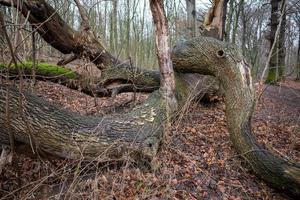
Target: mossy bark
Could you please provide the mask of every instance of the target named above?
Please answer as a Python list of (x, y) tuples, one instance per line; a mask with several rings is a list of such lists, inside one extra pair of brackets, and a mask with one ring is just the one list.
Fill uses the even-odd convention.
[[(284, 79), (285, 63), (285, 37), (286, 19), (286, 15), (285, 11), (286, 7), (286, 3), (285, 0), (281, 1), (276, 0), (272, 0), (271, 3), (271, 23), (270, 21), (271, 30), (268, 39), (270, 42), (270, 50), (274, 49), (272, 50), (274, 51), (270, 52), (272, 56), (269, 62), (269, 68), (268, 77), (267, 75), (266, 83), (271, 84), (276, 84), (280, 81)], [(279, 30), (278, 38), (276, 38), (276, 33), (278, 28), (279, 28), (278, 32)], [(275, 48), (272, 48), (273, 45), (275, 45)], [(281, 17), (279, 16), (282, 15)]]
[[(157, 71), (143, 70), (135, 68), (131, 68), (128, 66), (121, 66), (111, 67), (103, 71), (101, 77), (87, 77), (71, 70), (60, 66), (44, 63), (40, 63), (36, 65), (35, 74), (36, 80), (48, 81), (60, 84), (74, 90), (78, 90), (88, 95), (95, 97), (99, 97), (110, 96), (125, 92), (153, 92), (159, 88), (160, 80), (159, 74)], [(0, 76), (5, 77), (9, 71), (9, 79), (19, 79), (19, 70), (24, 77), (25, 78), (32, 78), (32, 62), (26, 62), (19, 65), (17, 67), (13, 65), (8, 68), (3, 64), (0, 64)]]

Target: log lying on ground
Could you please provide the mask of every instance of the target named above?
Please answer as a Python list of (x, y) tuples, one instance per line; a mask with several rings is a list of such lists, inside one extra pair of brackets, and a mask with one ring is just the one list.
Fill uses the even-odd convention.
[(300, 165), (288, 161), (273, 154), (269, 151), (261, 147), (257, 142), (251, 131), (251, 118), (255, 104), (255, 98), (250, 69), (239, 51), (234, 47), (211, 38), (199, 38), (176, 45), (172, 54), (172, 58), (175, 71), (180, 72), (198, 73), (216, 76), (224, 88), (225, 94), (225, 99), (227, 123), (232, 143), (234, 147), (249, 164), (255, 173), (273, 187), (286, 192), (286, 194), (300, 197)]
[(30, 0), (26, 1), (12, 0), (0, 0), (0, 4), (6, 6), (11, 6), (16, 8), (22, 13), (25, 18), (27, 18), (30, 23), (36, 30), (46, 42), (59, 51), (64, 54), (72, 54), (78, 58), (88, 58), (92, 62), (100, 69), (113, 65), (119, 64), (118, 60), (108, 52), (106, 50), (102, 44), (96, 38), (91, 32), (79, 32), (72, 29), (59, 15), (55, 9), (51, 6), (44, 0)]
[[(153, 92), (159, 88), (159, 75), (156, 71), (144, 70), (132, 71), (122, 67), (118, 68), (113, 67), (103, 73), (101, 77), (89, 77), (85, 76), (66, 68), (59, 66), (49, 64), (45, 63), (39, 63), (36, 67), (35, 72), (37, 80), (48, 81), (61, 84), (69, 88), (74, 90), (78, 90), (90, 96), (97, 97), (112, 96), (112, 94), (118, 94), (124, 92)], [(21, 70), (21, 74), (26, 78), (32, 78), (32, 62), (26, 62), (22, 64), (19, 64), (16, 68), (13, 64), (8, 70), (10, 79), (19, 79), (19, 70)], [(0, 75), (3, 79), (7, 74), (7, 70), (6, 65), (0, 64)]]
[[(36, 78), (37, 80), (48, 81), (61, 84), (71, 89), (80, 91), (92, 97), (109, 97), (126, 92), (141, 92), (150, 93), (158, 89), (160, 84), (160, 79), (158, 71), (122, 66), (111, 67), (103, 70), (101, 77), (89, 77), (82, 75), (67, 68), (45, 63), (38, 63), (35, 70)], [(197, 94), (198, 99), (201, 99), (204, 95), (211, 96), (217, 95), (219, 91), (219, 85), (213, 77), (204, 76), (199, 74), (185, 74), (183, 81), (186, 81), (192, 91), (193, 88)], [(31, 78), (32, 74), (33, 66), (32, 62), (25, 62), (15, 67), (13, 64), (8, 71), (10, 79), (19, 79), (19, 70), (21, 70), (21, 74), (23, 74), (24, 78)], [(7, 70), (6, 65), (0, 64), (0, 76), (4, 78), (7, 74)]]
[[(99, 117), (83, 116), (69, 112), (57, 106), (48, 103), (44, 100), (40, 98), (27, 93), (20, 94), (16, 88), (8, 87), (1, 85), (0, 90), (0, 140), (3, 145), (9, 142), (7, 133), (8, 127), (14, 134), (16, 143), (16, 147), (26, 145), (31, 148), (35, 152), (45, 152), (52, 155), (67, 158), (76, 159), (81, 158), (85, 160), (106, 161), (120, 159), (127, 154), (138, 160), (151, 160), (156, 153), (163, 134), (163, 123), (165, 114), (164, 103), (160, 96), (159, 92), (154, 92), (144, 104), (123, 115), (107, 115)], [(10, 116), (11, 121), (8, 121), (5, 114), (6, 92), (8, 92), (10, 97), (8, 101)], [(19, 104), (21, 98), (22, 102), (21, 108)]]
[[(97, 96), (101, 97), (106, 95), (100, 91), (96, 90), (96, 83), (93, 83), (93, 77), (88, 78), (78, 73), (66, 68), (50, 64), (44, 63), (40, 63), (36, 65), (35, 74), (36, 80), (47, 81), (58, 83), (67, 87), (74, 90), (78, 90), (88, 95), (93, 96)], [(0, 77), (5, 79), (8, 74), (9, 78), (10, 79), (14, 80), (19, 79), (20, 73), (25, 78), (32, 78), (33, 65), (32, 62), (26, 62), (17, 65), (17, 67), (13, 65), (8, 69), (4, 64), (0, 64)]]
[[(150, 162), (156, 154), (163, 137), (163, 126), (166, 115), (165, 104), (159, 90), (152, 93), (146, 101), (141, 105), (135, 108), (131, 112), (121, 115), (117, 114), (113, 115), (107, 115), (99, 117), (83, 116), (65, 110), (27, 92), (21, 93), (15, 87), (0, 85), (0, 143), (9, 145), (9, 139), (7, 134), (8, 128), (14, 133), (15, 137), (16, 147), (20, 147), (24, 150), (24, 145), (28, 149), (32, 148), (32, 152), (44, 153), (65, 158), (76, 159), (81, 158), (85, 160), (106, 161), (117, 159), (126, 159), (122, 156), (129, 155), (137, 161)], [(182, 79), (178, 77), (177, 82), (178, 93), (177, 97), (182, 105), (191, 91), (190, 83), (186, 80)], [(6, 105), (7, 101), (10, 115), (9, 122), (6, 117)], [(206, 84), (206, 79), (211, 85), (211, 80), (207, 78), (202, 80), (202, 84)], [(8, 102), (6, 98), (7, 91), (9, 97)]]

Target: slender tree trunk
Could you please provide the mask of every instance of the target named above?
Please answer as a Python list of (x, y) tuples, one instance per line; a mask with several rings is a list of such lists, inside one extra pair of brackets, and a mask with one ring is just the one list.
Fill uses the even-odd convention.
[(232, 43), (235, 44), (236, 42), (236, 36), (238, 28), (238, 24), (241, 10), (243, 9), (244, 5), (244, 0), (240, 0), (238, 6), (238, 8), (235, 12), (235, 17), (233, 29), (232, 34)]
[(188, 29), (190, 37), (195, 37), (196, 35), (196, 4), (195, 0), (186, 0), (186, 7), (187, 15)]
[(127, 4), (125, 5), (127, 5), (126, 12), (127, 10), (126, 23), (126, 41), (125, 39), (126, 43), (126, 52), (125, 52), (127, 60), (130, 56), (130, 46), (131, 44), (130, 39), (131, 23), (131, 14), (130, 10), (131, 10), (130, 4), (130, 0), (127, 0)]
[(297, 59), (297, 64), (296, 68), (297, 66), (296, 73), (297, 71), (296, 80), (298, 80), (299, 82), (300, 78), (300, 25), (299, 23), (298, 30), (299, 28), (298, 33), (298, 44)]
[(36, 41), (35, 32), (33, 28), (32, 37), (32, 64), (33, 62), (32, 69), (32, 85), (33, 87), (36, 83)]
[[(276, 42), (275, 36), (276, 38), (276, 32), (278, 27), (280, 15), (280, 11), (279, 6), (280, 0), (271, 0), (271, 20), (270, 25), (271, 29), (268, 38), (270, 45), (270, 50), (271, 58), (269, 62), (269, 71), (268, 73), (266, 82), (269, 83), (275, 84), (277, 81), (277, 73), (278, 62), (277, 64), (278, 51), (277, 44), (274, 44), (275, 40)], [(275, 47), (271, 53), (271, 51), (273, 44)]]
[(168, 26), (163, 3), (163, 0), (150, 0), (150, 6), (152, 14), (155, 27), (155, 32), (156, 50), (159, 64), (160, 68), (161, 86), (160, 88), (165, 99), (167, 103), (167, 112), (170, 113), (177, 109), (177, 101), (175, 95), (175, 80), (174, 73), (170, 56), (169, 37)]
[(235, 0), (230, 0), (229, 3), (230, 6), (229, 7), (228, 16), (226, 26), (225, 37), (225, 41), (228, 42), (230, 41), (230, 34), (232, 22), (232, 19), (234, 11), (234, 4)]
[(282, 20), (280, 28), (279, 36), (278, 41), (278, 80), (284, 80), (284, 74), (286, 63), (285, 64), (286, 50), (285, 42), (286, 26), (286, 8), (285, 3), (286, 5), (286, 0), (282, 0), (282, 8), (281, 8)]
[(119, 48), (118, 43), (118, 11), (117, 13), (118, 5), (118, 1), (114, 0), (112, 3), (113, 9), (112, 7), (111, 22), (110, 41), (110, 46), (112, 50), (116, 55), (118, 51), (117, 49)]
[(247, 32), (246, 28), (247, 30), (247, 21), (245, 13), (245, 5), (242, 1), (241, 9), (242, 21), (242, 51), (243, 55), (246, 55), (246, 39), (247, 35), (245, 34), (247, 34), (246, 30)]

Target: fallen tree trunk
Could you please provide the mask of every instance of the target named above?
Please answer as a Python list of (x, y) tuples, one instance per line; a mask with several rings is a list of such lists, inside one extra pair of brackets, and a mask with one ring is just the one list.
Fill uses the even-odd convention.
[[(160, 77), (158, 71), (141, 69), (139, 68), (134, 68), (127, 66), (117, 66), (108, 68), (103, 71), (101, 77), (87, 77), (71, 70), (71, 69), (45, 63), (39, 63), (36, 67), (35, 72), (36, 80), (47, 81), (63, 85), (71, 89), (76, 90), (93, 97), (109, 97), (126, 92), (140, 92), (151, 93), (158, 89), (160, 84)], [(205, 95), (210, 96), (219, 95), (219, 83), (212, 77), (205, 76), (198, 74), (188, 74), (183, 75), (183, 79), (189, 86), (190, 90), (194, 90), (197, 95), (198, 99), (200, 99)], [(9, 78), (14, 80), (19, 79), (19, 70), (21, 70), (21, 74), (26, 78), (32, 78), (32, 62), (24, 62), (26, 63), (20, 64), (16, 67), (13, 64), (8, 70), (6, 66), (0, 63), (0, 77), (6, 77), (8, 72)]]
[[(0, 143), (8, 145), (9, 141), (7, 133), (8, 127), (14, 133), (17, 147), (24, 149), (24, 147), (31, 148), (33, 152), (44, 153), (65, 158), (76, 159), (81, 158), (85, 160), (106, 161), (118, 159), (125, 159), (129, 155), (137, 161), (151, 161), (157, 152), (163, 136), (163, 125), (166, 118), (165, 101), (161, 96), (159, 91), (152, 93), (146, 102), (132, 111), (124, 115), (107, 115), (99, 117), (81, 116), (63, 109), (27, 92), (21, 93), (15, 87), (0, 85), (0, 93), (4, 94), (9, 91), (9, 99), (6, 99), (6, 95), (0, 95)], [(178, 77), (177, 82), (177, 90), (180, 91), (176, 96), (180, 101), (180, 105), (184, 104), (192, 89), (190, 80), (186, 80)], [(211, 78), (204, 78), (200, 83), (204, 85), (212, 85), (215, 80)], [(10, 115), (12, 120), (6, 124), (6, 101), (8, 101)]]
[[(11, 120), (8, 125), (5, 118), (5, 103), (7, 100), (4, 95), (0, 95), (0, 140), (2, 144), (8, 144), (7, 129), (9, 125), (15, 136), (16, 147), (24, 145), (31, 147), (33, 152), (45, 152), (52, 155), (67, 158), (76, 159), (81, 158), (85, 160), (105, 161), (117, 159), (121, 159), (124, 155), (128, 154), (137, 160), (152, 159), (155, 155), (157, 151), (159, 143), (163, 134), (162, 123), (164, 119), (165, 112), (162, 101), (158, 92), (153, 93), (143, 105), (124, 115), (116, 115), (96, 117), (84, 116), (69, 112), (47, 102), (42, 99), (28, 93), (20, 94), (16, 88), (1, 85), (0, 90), (1, 94), (9, 92), (9, 109)], [(18, 104), (21, 97), (22, 105)]]
[[(87, 77), (71, 70), (63, 67), (44, 63), (39, 63), (36, 67), (35, 72), (35, 76), (37, 80), (48, 81), (61, 84), (71, 89), (80, 91), (90, 96), (95, 97), (101, 97), (110, 96), (125, 92), (146, 92), (150, 93), (158, 89), (160, 80), (158, 71), (127, 69), (129, 68), (124, 67), (112, 67), (107, 70), (104, 70), (101, 77)], [(6, 77), (8, 71), (9, 78), (15, 80), (20, 78), (19, 70), (24, 77), (25, 78), (32, 78), (32, 62), (24, 62), (26, 63), (20, 64), (16, 67), (13, 64), (9, 69), (4, 65), (0, 63), (0, 77)]]
[(80, 32), (73, 30), (60, 16), (55, 9), (51, 6), (44, 0), (30, 0), (26, 1), (12, 0), (0, 0), (0, 4), (5, 6), (14, 7), (20, 11), (26, 19), (28, 15), (28, 20), (34, 28), (46, 42), (59, 51), (64, 54), (72, 54), (78, 58), (87, 58), (92, 62), (100, 69), (113, 65), (120, 64), (119, 60), (109, 53), (100, 42), (94, 36), (91, 32), (84, 31)]

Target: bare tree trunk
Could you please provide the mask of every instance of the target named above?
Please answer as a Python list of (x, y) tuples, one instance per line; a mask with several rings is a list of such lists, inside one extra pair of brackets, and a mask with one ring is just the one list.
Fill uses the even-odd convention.
[[(127, 154), (138, 160), (143, 160), (152, 159), (156, 154), (163, 132), (161, 121), (164, 118), (165, 112), (164, 108), (160, 106), (161, 102), (158, 93), (152, 95), (146, 102), (146, 106), (141, 106), (140, 109), (137, 108), (133, 111), (121, 116), (116, 115), (99, 117), (87, 117), (66, 111), (59, 107), (51, 105), (39, 98), (26, 93), (20, 94), (15, 88), (9, 88), (10, 98), (9, 105), (12, 117), (11, 124), (12, 130), (16, 135), (15, 139), (18, 147), (31, 144), (34, 152), (39, 152), (46, 153), (66, 158), (81, 158), (86, 160), (105, 161), (116, 159), (120, 159)], [(0, 142), (8, 144), (7, 129), (3, 113), (5, 113), (3, 102), (6, 98), (1, 95), (0, 100)], [(27, 99), (23, 104), (23, 113), (19, 113), (19, 108), (18, 97)], [(0, 86), (0, 92), (6, 91), (5, 87)]]
[(190, 37), (195, 37), (196, 35), (196, 4), (195, 0), (186, 0), (186, 6), (187, 18), (188, 26), (188, 30)]
[(241, 13), (242, 17), (241, 15), (242, 23), (242, 51), (243, 55), (246, 55), (246, 37), (247, 37), (246, 35), (247, 31), (246, 33), (247, 25), (247, 21), (245, 13), (245, 4), (243, 3), (241, 3)]
[(150, 0), (150, 6), (153, 18), (153, 23), (154, 21), (156, 36), (155, 34), (156, 46), (156, 50), (158, 58), (160, 69), (161, 84), (160, 88), (165, 99), (167, 103), (167, 113), (171, 113), (175, 110), (177, 110), (177, 101), (175, 95), (175, 82), (174, 73), (170, 56), (169, 37), (167, 20), (165, 14), (163, 0)]
[(33, 87), (36, 83), (36, 43), (35, 32), (33, 29), (32, 36), (32, 65), (33, 63), (32, 68), (32, 85)]
[(298, 30), (299, 28), (298, 33), (298, 44), (297, 59), (297, 64), (296, 68), (297, 67), (296, 71), (297, 72), (296, 79), (296, 80), (300, 80), (300, 25), (299, 23)]
[[(266, 82), (274, 84), (277, 83), (277, 69), (278, 65), (277, 60), (278, 53), (277, 42), (275, 45), (274, 43), (276, 40), (276, 32), (278, 28), (279, 21), (280, 15), (280, 4), (279, 4), (281, 0), (271, 0), (271, 26), (270, 36), (269, 34), (268, 38), (270, 45), (270, 50), (271, 58), (269, 62), (269, 69)], [(271, 51), (274, 44), (275, 48), (273, 48), (273, 51)]]
[(236, 36), (238, 28), (238, 25), (240, 13), (244, 6), (244, 0), (240, 0), (239, 5), (238, 3), (238, 8), (235, 13), (235, 17), (233, 29), (232, 34), (232, 43), (235, 44), (236, 42)]
[(118, 19), (117, 21), (118, 17), (118, 1), (116, 0), (114, 1), (113, 2), (113, 22), (111, 23), (113, 23), (112, 27), (113, 25), (114, 44), (114, 48), (113, 46), (114, 52), (117, 52), (118, 47), (119, 49), (118, 42)]
[(286, 5), (286, 0), (282, 0), (282, 4), (281, 11), (282, 16), (279, 35), (278, 42), (278, 80), (284, 80), (284, 74), (286, 62), (285, 64), (286, 47), (285, 45), (286, 23), (286, 8), (285, 3)]
[(225, 41), (228, 42), (230, 41), (230, 33), (232, 21), (233, 14), (235, 9), (234, 8), (234, 4), (235, 0), (230, 0), (229, 3), (230, 7), (229, 5), (228, 17), (226, 25), (225, 37)]

